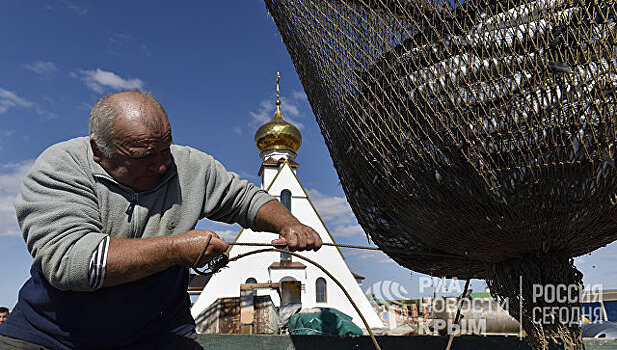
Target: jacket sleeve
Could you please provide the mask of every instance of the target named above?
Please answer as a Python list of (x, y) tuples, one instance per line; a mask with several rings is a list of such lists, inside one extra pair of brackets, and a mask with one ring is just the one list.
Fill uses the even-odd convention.
[(95, 289), (90, 286), (88, 276), (89, 262), (100, 241), (106, 236), (103, 232), (92, 176), (84, 159), (80, 159), (63, 148), (57, 145), (45, 151), (36, 161), (23, 182), (19, 193), (14, 203), (19, 224), (28, 249), (34, 259), (34, 266), (40, 270), (52, 286), (62, 290), (86, 291)]
[(208, 168), (206, 172), (205, 194), (202, 212), (202, 216), (212, 220), (230, 223), (237, 223), (244, 227), (257, 231), (255, 222), (259, 208), (266, 203), (276, 198), (245, 180), (241, 180), (237, 174), (227, 171), (222, 164), (208, 155)]

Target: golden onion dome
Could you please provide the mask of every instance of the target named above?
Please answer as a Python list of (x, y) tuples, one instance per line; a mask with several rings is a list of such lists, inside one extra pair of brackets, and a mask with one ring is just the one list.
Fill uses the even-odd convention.
[(259, 127), (255, 134), (254, 140), (257, 147), (261, 152), (272, 150), (288, 150), (296, 152), (302, 143), (302, 139), (300, 131), (295, 126), (284, 119), (280, 109), (279, 88), (279, 82), (280, 76), (277, 72), (277, 91), (276, 110), (271, 121), (268, 122)]

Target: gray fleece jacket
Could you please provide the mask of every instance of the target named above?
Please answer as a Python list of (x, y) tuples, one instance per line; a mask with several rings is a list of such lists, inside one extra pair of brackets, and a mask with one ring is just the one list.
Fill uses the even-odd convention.
[(15, 204), (18, 221), (28, 248), (34, 259), (34, 267), (40, 270), (53, 287), (63, 290), (87, 291), (93, 289), (89, 286), (88, 275), (89, 261), (98, 244), (106, 235), (127, 238), (144, 238), (178, 234), (193, 229), (201, 218), (205, 218), (228, 223), (236, 223), (255, 230), (255, 218), (258, 210), (263, 204), (275, 198), (234, 174), (226, 171), (223, 165), (208, 155), (191, 147), (171, 145), (172, 162), (157, 188), (150, 191), (138, 193), (118, 183), (94, 160), (88, 137), (80, 137), (51, 146), (41, 154), (24, 180)]

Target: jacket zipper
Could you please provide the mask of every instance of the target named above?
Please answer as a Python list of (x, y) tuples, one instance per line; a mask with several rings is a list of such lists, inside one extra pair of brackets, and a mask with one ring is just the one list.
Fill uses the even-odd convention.
[[(133, 195), (128, 207), (125, 213), (129, 216), (129, 222), (132, 221), (132, 237), (135, 238), (137, 232), (138, 218), (138, 210), (135, 210), (135, 207), (138, 203), (139, 197), (139, 193), (135, 192), (131, 189), (119, 183), (112, 177), (108, 175), (102, 174), (93, 174), (94, 177), (105, 179), (112, 182), (118, 186), (126, 191), (133, 193)], [(158, 190), (159, 188), (163, 186), (172, 178), (178, 174), (174, 174), (170, 176), (160, 183), (159, 183), (157, 187), (151, 190), (142, 193), (144, 195)]]
[(136, 237), (138, 221), (138, 211), (135, 207), (138, 203), (139, 197), (139, 193), (134, 192), (132, 198), (126, 211), (126, 213), (129, 217), (129, 222), (132, 221), (132, 232), (131, 237), (134, 238)]

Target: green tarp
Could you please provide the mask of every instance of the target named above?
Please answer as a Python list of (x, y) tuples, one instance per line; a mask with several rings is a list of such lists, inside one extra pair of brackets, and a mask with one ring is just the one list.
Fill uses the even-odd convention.
[(331, 308), (318, 308), (321, 312), (309, 313), (300, 313), (292, 315), (289, 321), (288, 326), (289, 334), (294, 335), (363, 335), (362, 330), (352, 322), (352, 318), (341, 311)]

